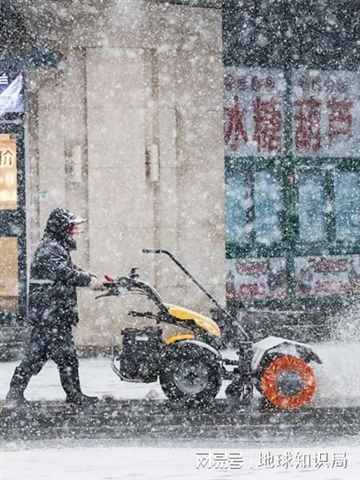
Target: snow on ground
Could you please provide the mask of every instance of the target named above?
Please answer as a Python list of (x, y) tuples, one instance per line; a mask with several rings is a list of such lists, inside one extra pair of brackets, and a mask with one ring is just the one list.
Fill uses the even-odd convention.
[[(153, 440), (143, 440), (137, 443), (130, 439), (126, 444), (113, 440), (96, 442), (80, 441), (13, 442), (0, 444), (0, 480), (127, 480), (154, 479), (181, 480), (214, 479), (218, 480), (237, 479), (250, 476), (254, 479), (271, 479), (328, 480), (357, 479), (360, 475), (360, 437), (337, 437), (315, 441), (300, 437), (283, 444), (266, 437), (255, 440), (240, 439), (226, 444), (216, 438), (198, 442), (190, 441), (180, 443), (173, 439), (155, 444)], [(360, 405), (360, 343), (333, 343), (314, 346), (324, 364), (316, 368), (319, 386), (316, 400), (317, 405), (329, 397), (337, 405), (348, 402)], [(121, 382), (112, 371), (109, 359), (100, 357), (95, 359), (80, 359), (80, 376), (84, 392), (100, 396), (109, 395), (119, 399), (126, 399), (151, 397), (164, 398), (158, 384), (141, 384)], [(61, 388), (56, 367), (52, 362), (48, 362), (40, 374), (32, 379), (26, 394), (29, 400), (45, 400), (64, 399), (64, 394)], [(0, 363), (0, 399), (5, 397), (11, 377), (17, 362)], [(223, 388), (219, 396), (225, 396)]]
[(225, 449), (220, 446), (216, 449), (198, 448), (164, 447), (160, 448), (152, 447), (76, 445), (72, 447), (54, 444), (49, 448), (12, 449), (0, 450), (0, 480), (153, 480), (191, 480), (210, 479), (223, 480), (245, 478), (273, 480), (289, 479), (296, 480), (354, 480), (359, 478), (360, 470), (360, 446), (347, 446), (312, 448), (237, 448)]
[[(322, 360), (324, 364), (314, 366), (318, 382), (318, 388), (315, 400), (316, 405), (330, 404), (343, 405), (360, 405), (360, 343), (335, 343), (335, 342), (312, 346)], [(118, 399), (144, 398), (149, 395), (152, 397), (165, 398), (158, 383), (148, 384), (142, 384), (121, 382), (111, 369), (111, 363), (109, 358), (100, 357), (91, 359), (80, 359), (80, 378), (84, 393), (101, 396), (110, 395)], [(64, 399), (65, 397), (59, 382), (59, 377), (55, 364), (48, 362), (38, 376), (33, 377), (26, 392), (26, 397), (30, 400), (38, 400), (45, 399), (49, 400)], [(0, 399), (4, 398), (8, 389), (11, 376), (17, 364), (16, 362), (0, 363)], [(219, 397), (224, 397), (224, 391), (226, 383), (220, 391)], [(227, 356), (234, 358), (234, 352), (227, 352)]]
[[(100, 357), (91, 359), (80, 359), (80, 379), (84, 393), (91, 395), (96, 395), (100, 396), (109, 395), (120, 399), (143, 398), (151, 391), (157, 392), (160, 398), (162, 394), (159, 384), (148, 384), (124, 383), (112, 372), (110, 359)], [(48, 362), (44, 367), (40, 373), (32, 378), (25, 395), (28, 400), (40, 400), (44, 399), (49, 400), (65, 399), (65, 395), (60, 384), (58, 372), (56, 366), (53, 362)], [(0, 363), (0, 399), (4, 398), (6, 394), (12, 374), (18, 362), (7, 362), (5, 363)]]

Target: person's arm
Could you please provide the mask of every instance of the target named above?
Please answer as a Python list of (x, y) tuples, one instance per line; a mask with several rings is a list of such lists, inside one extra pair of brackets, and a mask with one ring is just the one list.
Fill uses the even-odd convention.
[(74, 286), (76, 287), (89, 286), (93, 276), (89, 273), (79, 269), (69, 261), (68, 254), (56, 245), (49, 245), (46, 254), (50, 272), (49, 276), (52, 280), (61, 282), (65, 284)]
[[(98, 277), (94, 274), (90, 273), (91, 278), (90, 282), (87, 286), (93, 290), (97, 291), (106, 290), (105, 285), (104, 287), (104, 282), (98, 279)], [(79, 267), (75, 265), (74, 266), (74, 267), (78, 272), (83, 273), (87, 273)]]

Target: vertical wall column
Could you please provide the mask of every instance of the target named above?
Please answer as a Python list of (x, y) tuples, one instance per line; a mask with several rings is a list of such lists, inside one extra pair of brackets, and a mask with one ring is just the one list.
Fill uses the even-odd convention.
[[(63, 86), (62, 90), (63, 104), (64, 140), (65, 182), (66, 189), (65, 194), (66, 206), (80, 216), (87, 219), (88, 215), (88, 171), (87, 116), (86, 79), (86, 49), (73, 49), (68, 52), (67, 56), (66, 67), (63, 74)], [(77, 263), (84, 268), (89, 268), (89, 223), (87, 222), (81, 226), (82, 232), (77, 241), (78, 247), (74, 257)]]
[(100, 49), (89, 49), (87, 55), (88, 138), (89, 174), (89, 218), (90, 264), (92, 269), (117, 273), (121, 272), (133, 265), (134, 261), (141, 261), (141, 249), (146, 244), (152, 243), (153, 219), (152, 203), (146, 185), (144, 116), (145, 112), (144, 91), (146, 87), (144, 76), (144, 51), (140, 49), (104, 48)]
[(43, 229), (50, 212), (53, 208), (66, 205), (65, 170), (64, 138), (63, 119), (64, 118), (61, 75), (56, 73), (50, 76), (41, 86), (38, 91), (38, 101), (39, 161), (39, 211), (40, 229)]
[[(159, 209), (158, 208), (159, 247), (170, 251), (176, 255), (178, 252), (178, 242), (179, 236), (177, 219), (178, 219), (177, 211), (181, 207), (178, 202), (177, 173), (176, 165), (177, 163), (177, 138), (176, 107), (176, 64), (177, 60), (176, 51), (176, 47), (163, 52), (159, 56), (159, 96), (158, 100), (159, 106), (159, 145), (161, 165), (160, 174)], [(158, 261), (159, 269), (159, 286), (162, 290), (171, 286), (175, 287), (179, 282), (178, 273), (165, 257), (162, 261)]]
[[(29, 79), (30, 89), (28, 122), (29, 134), (27, 138), (27, 146), (30, 158), (28, 168), (29, 175), (28, 184), (30, 192), (30, 200), (29, 205), (32, 211), (31, 226), (31, 244), (32, 250), (39, 241), (49, 213), (55, 207), (65, 207), (71, 209), (77, 214), (86, 217), (87, 213), (87, 159), (86, 124), (85, 67), (84, 52), (81, 48), (68, 51), (65, 68), (60, 71), (50, 70), (41, 74), (32, 75)], [(78, 251), (75, 255), (77, 261), (84, 266), (88, 263), (87, 226), (85, 225), (85, 232), (79, 239), (79, 246)]]
[[(149, 259), (142, 254), (142, 248), (152, 246), (154, 225), (153, 214), (153, 193), (147, 182), (145, 147), (145, 132), (146, 90), (150, 87), (149, 79), (145, 77), (144, 51), (140, 49), (108, 48), (89, 48), (86, 55), (87, 99), (88, 181), (88, 201), (90, 270), (100, 276), (105, 273), (115, 276), (127, 274), (130, 268), (136, 266), (149, 271)], [(93, 301), (93, 292), (83, 292), (81, 294), (82, 318), (88, 318), (87, 322), (81, 322), (78, 341), (83, 344), (109, 344), (112, 326), (125, 319), (119, 314), (120, 302)]]
[[(177, 227), (177, 240), (179, 256), (193, 273), (220, 301), (224, 301), (225, 269), (224, 205), (224, 163), (223, 140), (223, 73), (221, 36), (222, 32), (221, 13), (194, 8), (191, 17), (185, 16), (182, 25), (182, 40), (177, 50), (176, 75), (176, 139)], [(181, 293), (182, 301), (187, 302), (194, 308), (204, 309), (209, 306), (200, 292), (183, 277), (176, 290), (177, 294)]]

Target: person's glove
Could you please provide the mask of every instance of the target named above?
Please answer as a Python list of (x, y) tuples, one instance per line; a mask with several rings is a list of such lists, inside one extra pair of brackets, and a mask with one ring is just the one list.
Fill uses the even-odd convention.
[(106, 288), (103, 282), (104, 281), (99, 280), (96, 276), (92, 276), (91, 280), (89, 284), (89, 288), (95, 291), (102, 291), (106, 290)]

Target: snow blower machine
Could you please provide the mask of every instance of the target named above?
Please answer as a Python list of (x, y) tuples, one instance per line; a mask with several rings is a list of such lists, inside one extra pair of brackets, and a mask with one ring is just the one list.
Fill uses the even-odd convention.
[[(148, 383), (159, 381), (165, 396), (173, 403), (191, 405), (208, 405), (214, 400), (220, 390), (223, 379), (230, 381), (225, 392), (232, 404), (236, 406), (251, 405), (254, 395), (254, 389), (258, 390), (262, 399), (272, 407), (281, 410), (293, 410), (311, 403), (316, 390), (316, 379), (312, 363), (322, 363), (316, 353), (305, 344), (279, 337), (271, 336), (260, 341), (254, 342), (250, 333), (245, 331), (237, 319), (222, 307), (216, 300), (168, 250), (155, 250), (143, 249), (144, 253), (167, 255), (195, 284), (208, 298), (228, 321), (237, 326), (236, 358), (224, 358), (221, 339), (222, 333), (216, 321), (206, 316), (181, 306), (164, 303), (158, 292), (150, 285), (140, 280), (136, 268), (132, 268), (129, 275), (113, 279), (106, 277), (106, 293), (97, 297), (119, 296), (130, 293), (143, 295), (154, 304), (154, 311), (129, 311), (128, 316), (144, 318), (155, 321), (157, 326), (146, 326), (142, 328), (126, 328), (122, 330), (122, 346), (114, 344), (112, 354), (112, 369), (122, 381)], [(180, 327), (184, 332), (163, 339), (163, 331), (159, 324), (168, 324)]]

